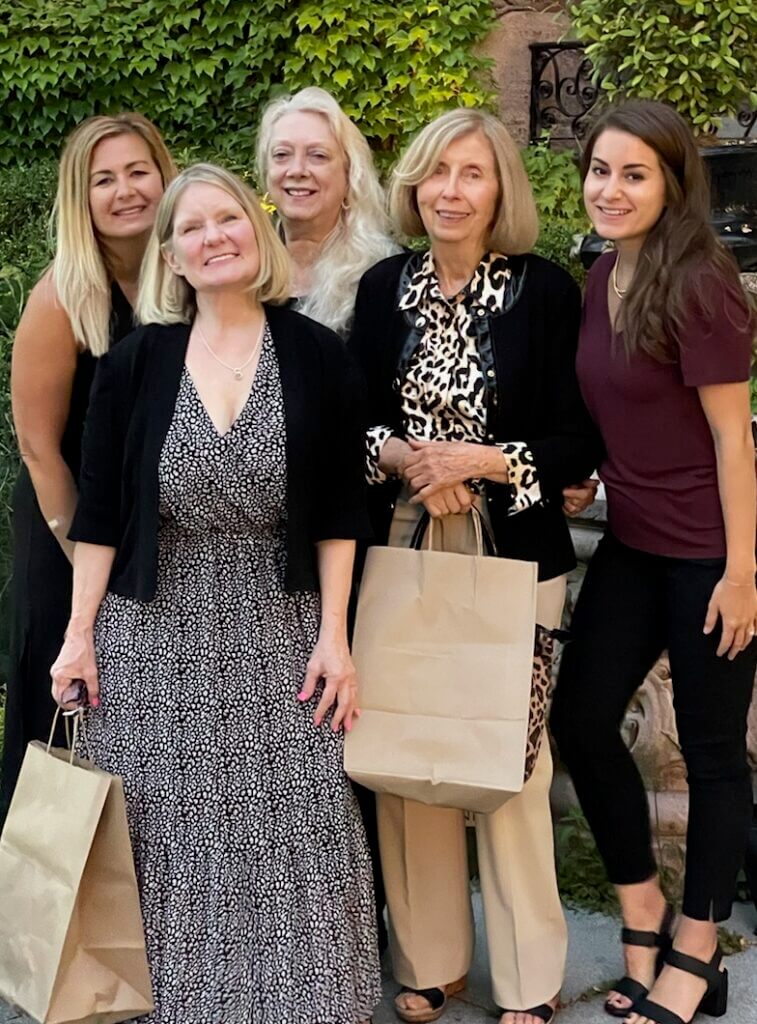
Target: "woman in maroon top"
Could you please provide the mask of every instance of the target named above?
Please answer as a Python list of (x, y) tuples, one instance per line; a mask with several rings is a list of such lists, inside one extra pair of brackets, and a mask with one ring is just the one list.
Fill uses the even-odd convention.
[[(755, 566), (755, 475), (748, 388), (754, 321), (732, 261), (709, 227), (709, 191), (701, 159), (685, 122), (671, 109), (658, 103), (632, 102), (608, 111), (595, 127), (584, 152), (584, 199), (596, 231), (615, 245), (592, 269), (587, 287), (577, 365), (584, 399), (603, 436), (607, 453), (599, 472), (607, 490), (609, 529), (590, 564), (574, 617), (574, 642), (566, 646), (551, 724), (621, 904), (627, 976), (615, 985), (605, 1005), (608, 1012), (635, 1024), (686, 1024), (697, 1012), (724, 1013), (728, 984), (717, 947), (716, 922), (727, 919), (751, 818), (751, 789), (746, 757), (746, 719), (757, 664)], [(690, 796), (683, 910), (671, 941), (671, 922), (652, 853), (646, 791), (619, 729), (628, 701), (665, 648), (670, 655), (678, 733), (687, 768)]]

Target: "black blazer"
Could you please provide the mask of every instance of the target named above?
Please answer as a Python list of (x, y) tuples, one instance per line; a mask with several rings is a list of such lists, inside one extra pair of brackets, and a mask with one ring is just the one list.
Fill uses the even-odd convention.
[[(488, 389), (487, 436), (488, 442), (525, 441), (533, 452), (544, 503), (512, 516), (505, 514), (511, 502), (510, 487), (486, 481), (486, 496), (500, 556), (539, 562), (539, 579), (549, 579), (573, 569), (575, 558), (566, 520), (562, 512), (562, 487), (583, 480), (600, 463), (601, 443), (580, 394), (574, 367), (582, 305), (579, 288), (565, 269), (532, 254), (509, 258), (512, 273), (504, 312), (494, 316), (483, 305), (473, 311), (482, 360), (491, 359), (494, 385)], [(398, 370), (407, 363), (422, 335), (422, 324), (415, 325), (415, 311), (397, 308), (405, 278), (417, 257), (401, 254), (380, 262), (363, 276), (358, 291), (355, 316), (349, 347), (363, 372), (367, 389), (365, 420), (369, 425), (389, 425), (399, 437), (404, 437)], [(369, 488), (369, 510), (377, 543), (386, 543), (400, 482), (392, 480)]]
[[(69, 537), (74, 540), (117, 548), (108, 589), (118, 594), (145, 602), (153, 599), (156, 590), (159, 522), (158, 461), (173, 415), (191, 327), (185, 323), (167, 326), (151, 325), (139, 328), (99, 360), (85, 426), (79, 501)], [(327, 539), (365, 539), (371, 535), (365, 503), (364, 441), (359, 411), (361, 392), (359, 377), (339, 338), (329, 330), (290, 309), (265, 306), (278, 361), (285, 409), (287, 473), (287, 558), (285, 584), (287, 591), (318, 590), (315, 542)]]

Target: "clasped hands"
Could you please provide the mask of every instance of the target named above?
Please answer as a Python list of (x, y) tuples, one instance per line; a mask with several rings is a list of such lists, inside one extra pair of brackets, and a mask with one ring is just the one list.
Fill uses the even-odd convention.
[(475, 498), (467, 483), (470, 479), (497, 476), (505, 483), (508, 478), (506, 462), (501, 452), (492, 447), (461, 441), (441, 441), (427, 442), (410, 439), (406, 442), (399, 442), (406, 450), (397, 462), (397, 474), (407, 483), (411, 493), (410, 503), (422, 504), (432, 517), (437, 518), (449, 514), (467, 513), (470, 509)]
[[(469, 512), (475, 497), (466, 483), (472, 479), (483, 478), (502, 484), (510, 483), (507, 459), (503, 452), (495, 446), (461, 441), (423, 441), (390, 437), (382, 449), (379, 465), (382, 470), (400, 477), (407, 483), (411, 492), (411, 503), (423, 505), (432, 517)], [(575, 516), (593, 503), (596, 494), (597, 480), (585, 480), (564, 490), (564, 512)]]

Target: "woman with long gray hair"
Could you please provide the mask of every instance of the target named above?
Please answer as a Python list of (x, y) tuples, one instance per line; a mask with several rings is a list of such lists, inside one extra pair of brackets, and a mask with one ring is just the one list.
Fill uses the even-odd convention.
[(358, 283), (364, 272), (380, 260), (400, 250), (390, 236), (383, 195), (369, 146), (359, 129), (329, 93), (317, 87), (309, 87), (271, 102), (264, 112), (259, 129), (257, 148), (257, 171), (277, 209), (282, 237), (293, 263), (293, 295), (297, 309), (345, 337), (351, 323)]
[[(280, 232), (293, 266), (293, 307), (346, 337), (352, 321), (358, 285), (364, 272), (400, 249), (392, 240), (382, 190), (365, 137), (328, 92), (317, 87), (307, 87), (293, 95), (276, 99), (266, 109), (261, 120), (257, 149), (258, 173), (277, 209)], [(379, 854), (374, 794), (355, 784), (373, 860), (380, 949), (388, 944), (383, 917), (385, 902)]]

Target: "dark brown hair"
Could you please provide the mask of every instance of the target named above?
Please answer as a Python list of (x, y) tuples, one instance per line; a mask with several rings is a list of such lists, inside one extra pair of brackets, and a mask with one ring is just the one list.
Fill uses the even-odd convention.
[(728, 308), (743, 309), (743, 319), (738, 327), (755, 329), (755, 315), (740, 283), (735, 261), (718, 240), (710, 224), (710, 189), (706, 168), (690, 130), (677, 111), (662, 103), (649, 101), (630, 101), (606, 110), (595, 125), (586, 143), (581, 162), (582, 181), (589, 172), (594, 148), (599, 136), (608, 129), (623, 131), (640, 139), (657, 153), (665, 180), (666, 193), (663, 213), (644, 241), (631, 288), (620, 309), (618, 327), (623, 331), (623, 342), (628, 354), (642, 350), (660, 362), (676, 361), (686, 318), (699, 309), (710, 319), (714, 311), (709, 306), (717, 288), (728, 293)]

